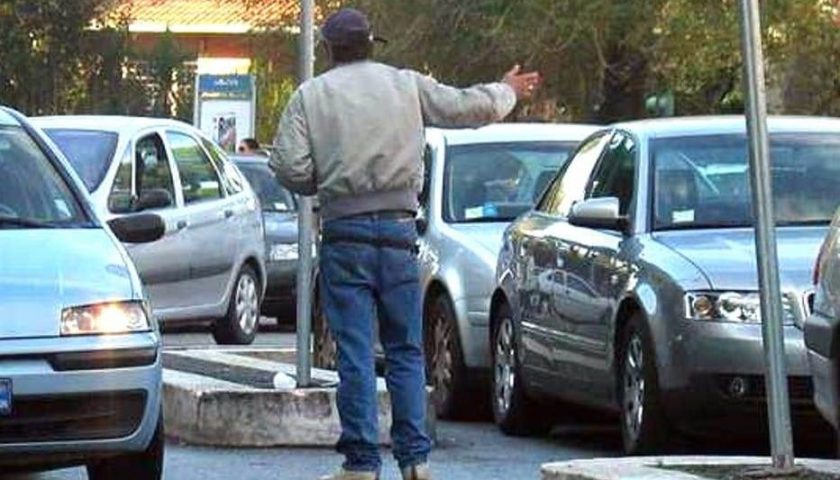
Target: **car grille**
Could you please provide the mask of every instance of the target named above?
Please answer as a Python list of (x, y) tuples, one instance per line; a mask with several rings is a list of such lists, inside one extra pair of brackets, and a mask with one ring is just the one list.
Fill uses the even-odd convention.
[(145, 391), (79, 395), (65, 395), (30, 397), (18, 397), (14, 399), (10, 416), (0, 417), (0, 443), (26, 443), (104, 439), (125, 437), (136, 431), (140, 424), (145, 410), (146, 396)]

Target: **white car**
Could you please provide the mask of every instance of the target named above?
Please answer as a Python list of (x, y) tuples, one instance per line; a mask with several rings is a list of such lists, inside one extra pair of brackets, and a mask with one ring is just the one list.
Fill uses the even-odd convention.
[(166, 231), (162, 239), (149, 244), (127, 246), (150, 296), (154, 313), (161, 322), (213, 319), (213, 337), (221, 344), (250, 344), (255, 338), (266, 281), (264, 230), (258, 199), (240, 172), (216, 145), (195, 128), (178, 121), (150, 118), (94, 116), (59, 116), (32, 119), (65, 154), (89, 190), (96, 212), (105, 220), (141, 212), (152, 212), (165, 219)]

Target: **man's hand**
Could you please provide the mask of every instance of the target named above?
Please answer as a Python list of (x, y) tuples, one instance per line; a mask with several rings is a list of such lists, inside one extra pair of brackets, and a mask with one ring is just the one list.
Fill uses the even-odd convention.
[(517, 99), (521, 100), (530, 98), (541, 82), (541, 78), (539, 72), (532, 72), (522, 73), (519, 65), (515, 65), (503, 78), (503, 82), (512, 87), (516, 94)]

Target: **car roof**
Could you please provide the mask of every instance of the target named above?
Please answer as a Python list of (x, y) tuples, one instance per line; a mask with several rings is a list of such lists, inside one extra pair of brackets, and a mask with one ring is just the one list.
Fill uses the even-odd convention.
[(228, 157), (230, 160), (237, 164), (267, 165), (269, 161), (269, 157), (262, 155), (243, 155), (229, 154)]
[(499, 123), (473, 129), (447, 129), (431, 128), (427, 130), (431, 133), (436, 133), (444, 137), (448, 145), (455, 145), (486, 143), (512, 142), (531, 141), (568, 141), (579, 142), (601, 127), (593, 125), (577, 124), (537, 123)]
[(127, 116), (66, 115), (68, 116), (53, 116), (33, 117), (29, 118), (33, 124), (43, 129), (59, 128), (66, 129), (93, 130), (110, 132), (127, 135), (140, 130), (152, 128), (173, 127), (194, 129), (191, 125), (175, 120), (162, 118)]
[(14, 110), (8, 108), (0, 105), (0, 125), (5, 126), (21, 126), (20, 122), (14, 115)]
[[(715, 134), (729, 134), (746, 133), (746, 120), (744, 116), (738, 115), (723, 115), (719, 116), (695, 116), (660, 118), (623, 122), (612, 125), (613, 128), (623, 129), (641, 136), (653, 138), (660, 138)], [(840, 119), (827, 117), (805, 116), (769, 116), (768, 121), (768, 129), (772, 132), (840, 132)]]

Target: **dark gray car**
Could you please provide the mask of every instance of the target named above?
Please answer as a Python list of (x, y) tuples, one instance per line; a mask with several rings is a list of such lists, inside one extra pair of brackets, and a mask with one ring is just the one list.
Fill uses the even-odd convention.
[[(540, 394), (620, 412), (624, 446), (628, 453), (654, 452), (666, 444), (671, 427), (692, 432), (760, 433), (765, 419), (764, 370), (744, 119), (740, 117), (711, 117), (630, 122), (605, 129), (584, 142), (548, 189), (535, 210), (519, 219), (506, 233), (497, 268), (497, 285), (491, 308), (491, 336), (494, 371), (493, 406), (497, 423), (506, 432), (524, 431), (533, 419), (544, 424), (544, 410), (531, 408), (530, 399)], [(769, 121), (775, 208), (785, 312), (785, 340), (791, 400), (797, 419), (816, 419), (801, 327), (812, 305), (811, 266), (840, 195), (840, 120), (818, 118), (774, 118)]]
[(280, 323), (294, 322), (296, 277), (298, 258), (298, 220), (296, 198), (279, 184), (274, 173), (269, 167), (267, 156), (253, 156), (232, 156), (231, 159), (244, 175), (259, 198), (265, 227), (266, 253), (267, 287), (262, 306), (263, 315), (277, 318)]

